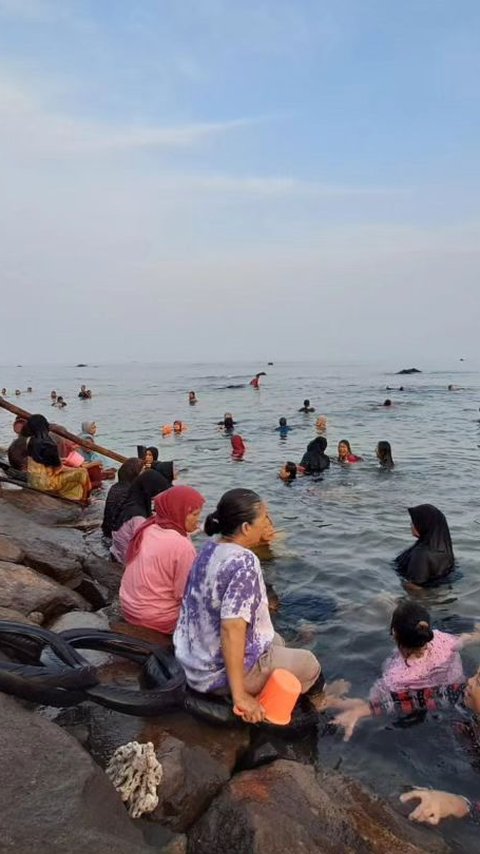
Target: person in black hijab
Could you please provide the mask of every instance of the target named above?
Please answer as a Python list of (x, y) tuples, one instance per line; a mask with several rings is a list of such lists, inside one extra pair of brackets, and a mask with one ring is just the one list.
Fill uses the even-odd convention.
[(152, 502), (154, 497), (169, 488), (170, 484), (162, 474), (154, 470), (147, 470), (140, 474), (134, 481), (129, 489), (125, 504), (116, 518), (113, 527), (113, 531), (119, 530), (122, 525), (134, 517), (138, 517), (149, 518), (152, 513)]
[(57, 446), (49, 433), (49, 424), (46, 418), (40, 414), (36, 414), (29, 417), (22, 431), (22, 435), (28, 438), (27, 455), (32, 458), (35, 462), (50, 468), (60, 468), (61, 462)]
[(107, 538), (111, 537), (116, 518), (123, 508), (128, 496), (130, 488), (135, 479), (139, 476), (143, 466), (142, 460), (137, 458), (130, 458), (124, 462), (117, 472), (118, 482), (111, 486), (105, 502), (102, 529), (103, 535)]
[(161, 473), (165, 479), (169, 481), (170, 486), (172, 486), (175, 475), (173, 461), (158, 461), (159, 452), (157, 447), (151, 446), (146, 448), (143, 459), (144, 465), (146, 469), (150, 468)]
[(326, 470), (330, 465), (330, 459), (325, 453), (327, 445), (327, 439), (323, 436), (318, 436), (308, 444), (307, 449), (300, 462), (300, 466), (303, 468), (306, 475), (313, 475), (318, 474)]
[(411, 518), (413, 535), (417, 538), (417, 542), (398, 556), (395, 560), (396, 568), (405, 580), (419, 586), (425, 585), (439, 581), (446, 577), (453, 568), (455, 559), (447, 520), (442, 512), (434, 506), (429, 504), (424, 504), (408, 509)]

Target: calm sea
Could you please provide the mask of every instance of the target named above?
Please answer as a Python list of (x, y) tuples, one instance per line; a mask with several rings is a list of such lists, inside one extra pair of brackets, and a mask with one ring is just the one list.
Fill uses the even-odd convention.
[[(287, 536), (276, 548), (277, 558), (264, 566), (283, 602), (277, 626), (290, 640), (309, 646), (320, 656), (327, 679), (343, 677), (352, 682), (352, 694), (365, 696), (392, 648), (389, 632), (390, 615), (402, 589), (390, 560), (411, 542), (407, 507), (428, 501), (446, 512), (459, 568), (452, 583), (421, 595), (438, 627), (456, 632), (471, 628), (480, 613), (478, 474), (480, 371), (430, 372), (403, 377), (359, 366), (332, 367), (319, 364), (276, 364), (272, 366), (245, 363), (234, 365), (129, 365), (80, 368), (64, 367), (0, 368), (0, 384), (12, 389), (33, 386), (33, 394), (22, 394), (17, 403), (33, 412), (39, 411), (76, 432), (84, 419), (97, 421), (99, 443), (134, 456), (137, 444), (158, 444), (161, 459), (174, 459), (183, 470), (182, 479), (204, 492), (210, 510), (224, 491), (237, 485), (255, 488), (268, 502), (277, 525)], [(433, 718), (405, 729), (387, 721), (364, 722), (350, 743), (345, 745), (338, 734), (319, 738), (320, 761), (361, 779), (395, 802), (402, 787), (413, 784), (438, 787), (480, 798), (480, 778), (472, 766), (472, 758), (447, 715), (441, 723)], [(315, 436), (315, 419), (320, 413), (328, 418), (327, 437), (332, 458), (339, 440), (349, 438), (353, 450), (366, 458), (364, 464), (346, 469), (333, 465), (322, 481), (305, 478), (288, 487), (276, 477), (285, 460), (299, 460), (309, 440)], [(230, 410), (249, 448), (243, 463), (231, 461), (229, 440), (219, 433), (215, 424)], [(393, 473), (380, 472), (373, 453), (377, 442), (384, 439), (391, 441), (396, 467)], [(465, 823), (443, 829), (458, 850), (472, 850), (473, 838)], [(190, 427), (184, 436), (161, 439), (161, 425), (182, 418)], [(0, 446), (10, 441), (12, 418), (0, 409)], [(63, 413), (49, 407), (49, 393), (54, 387), (69, 403)], [(282, 441), (274, 430), (280, 416), (286, 416), (294, 430)], [(472, 647), (463, 654), (468, 674), (480, 659), (480, 647)], [(267, 370), (260, 392), (247, 386), (255, 371)], [(76, 398), (81, 382), (93, 390), (93, 400), (81, 402)], [(306, 396), (317, 409), (310, 417), (296, 412)], [(195, 407), (188, 406), (187, 395), (192, 388), (200, 400)], [(389, 411), (379, 406), (387, 396), (395, 403)], [(405, 392), (385, 391), (386, 386), (405, 386)], [(449, 382), (461, 386), (461, 391), (447, 392)]]

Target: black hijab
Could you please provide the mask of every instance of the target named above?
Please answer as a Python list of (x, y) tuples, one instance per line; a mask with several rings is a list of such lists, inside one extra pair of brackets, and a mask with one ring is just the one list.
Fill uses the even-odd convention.
[(314, 439), (308, 444), (307, 449), (300, 462), (300, 466), (304, 468), (306, 474), (317, 474), (327, 469), (330, 465), (330, 459), (325, 453), (327, 445), (326, 437), (320, 436)]
[(61, 462), (57, 446), (49, 434), (49, 424), (45, 417), (39, 414), (34, 414), (28, 419), (22, 434), (28, 437), (28, 446), (27, 450), (28, 456), (38, 463), (47, 467), (54, 468), (61, 466)]
[(435, 506), (428, 504), (424, 504), (408, 509), (412, 522), (418, 533), (419, 537), (416, 543), (397, 557), (395, 561), (398, 570), (407, 580), (419, 585), (424, 585), (441, 580), (453, 569), (455, 559), (448, 524), (444, 514)]
[(170, 484), (160, 472), (150, 469), (139, 475), (130, 487), (126, 500), (120, 512), (116, 517), (113, 526), (113, 530), (117, 530), (126, 522), (136, 516), (141, 516), (148, 519), (152, 513), (152, 501), (155, 496), (169, 488)]

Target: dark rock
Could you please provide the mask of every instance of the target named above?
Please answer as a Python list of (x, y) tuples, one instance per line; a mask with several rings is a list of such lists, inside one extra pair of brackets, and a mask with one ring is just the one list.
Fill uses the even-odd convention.
[(0, 535), (7, 537), (10, 544), (22, 552), (22, 563), (47, 575), (59, 582), (74, 587), (83, 579), (82, 558), (85, 551), (82, 535), (78, 531), (67, 529), (51, 528), (34, 520), (24, 512), (1, 499), (0, 528)]
[(334, 772), (317, 776), (313, 767), (282, 760), (253, 771), (248, 771), (235, 776), (215, 799), (208, 811), (188, 833), (188, 850), (189, 854), (224, 854), (227, 850), (240, 854), (289, 854), (294, 851), (309, 854), (419, 854), (423, 852), (445, 852), (450, 850), (433, 831), (413, 826), (359, 785)]
[(418, 369), (414, 368), (411, 368), (407, 369), (403, 369), (397, 372), (397, 375), (410, 375), (412, 374), (421, 373), (422, 371)]
[(106, 776), (76, 741), (59, 727), (8, 697), (0, 694), (0, 727), (2, 734), (0, 745), (0, 763), (4, 770), (0, 792), (0, 813), (2, 817), (2, 834), (0, 848), (3, 854), (25, 854), (30, 851), (39, 854), (129, 854), (149, 854), (152, 850), (144, 842), (140, 831), (129, 818), (119, 796), (114, 790)]
[(120, 585), (123, 571), (123, 567), (111, 560), (100, 557), (90, 553), (82, 559), (82, 565), (83, 571), (92, 579), (104, 588), (106, 596), (110, 603), (118, 592)]
[(162, 781), (158, 790), (159, 804), (149, 816), (150, 820), (159, 822), (177, 832), (184, 832), (200, 817), (222, 787), (229, 779), (230, 775), (227, 769), (214, 759), (204, 747), (188, 747), (182, 742), (165, 734), (156, 747), (156, 752), (163, 769)]
[(27, 567), (7, 562), (0, 562), (0, 607), (16, 610), (28, 617), (31, 612), (40, 612), (44, 617), (44, 621), (55, 617), (70, 610), (90, 610), (88, 603), (74, 591), (64, 587), (54, 581)]
[(13, 563), (22, 563), (25, 555), (21, 548), (10, 540), (7, 536), (0, 534), (0, 561), (5, 561)]

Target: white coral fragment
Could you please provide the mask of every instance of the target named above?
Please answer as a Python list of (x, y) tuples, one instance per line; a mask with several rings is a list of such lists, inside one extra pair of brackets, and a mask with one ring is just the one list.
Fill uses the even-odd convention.
[(114, 787), (120, 794), (122, 799), (128, 806), (129, 815), (133, 818), (137, 818), (146, 813), (152, 812), (156, 807), (158, 803), (157, 787), (160, 783), (163, 775), (163, 769), (156, 756), (153, 744), (149, 742), (144, 744), (134, 741), (117, 748), (113, 754), (106, 768), (106, 772)]

